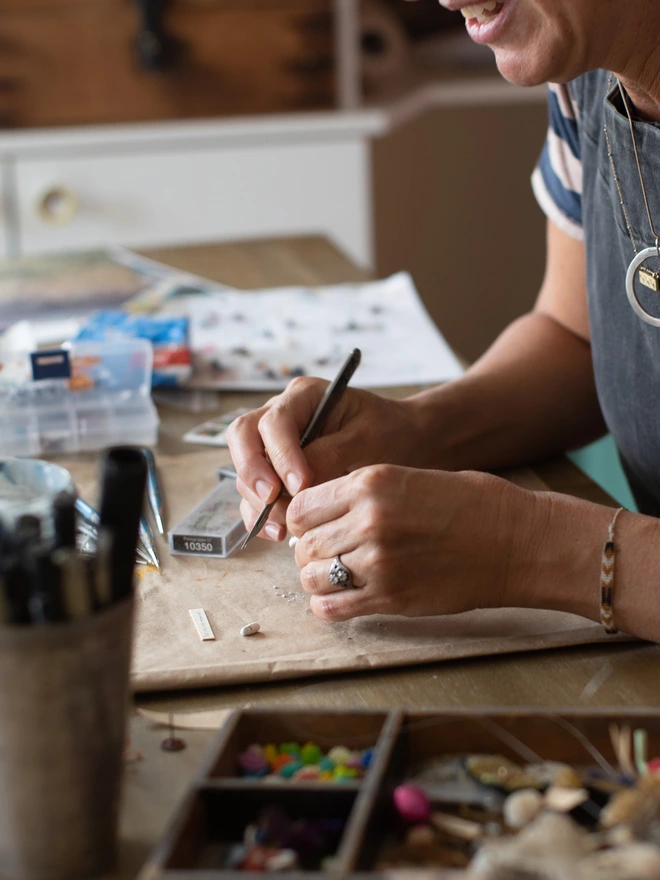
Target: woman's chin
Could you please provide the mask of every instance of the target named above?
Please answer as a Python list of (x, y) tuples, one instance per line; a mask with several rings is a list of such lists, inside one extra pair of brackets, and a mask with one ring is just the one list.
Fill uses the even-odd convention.
[(494, 49), (496, 64), (501, 75), (510, 83), (524, 87), (532, 87), (542, 85), (550, 81), (557, 81), (547, 64), (539, 64), (539, 55), (537, 54), (533, 57), (521, 57), (521, 53), (504, 50)]

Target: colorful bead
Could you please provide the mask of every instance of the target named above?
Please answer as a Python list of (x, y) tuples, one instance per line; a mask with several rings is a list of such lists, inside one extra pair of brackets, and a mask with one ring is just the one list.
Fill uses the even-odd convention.
[(424, 791), (416, 785), (405, 784), (397, 787), (394, 792), (393, 796), (394, 806), (399, 814), (405, 821), (418, 823), (427, 821), (431, 814), (431, 805), (428, 797)]
[(317, 765), (322, 757), (322, 751), (318, 745), (312, 742), (305, 744), (301, 750), (301, 759), (305, 765)]
[(287, 779), (291, 779), (298, 771), (302, 769), (304, 765), (299, 761), (293, 760), (281, 767), (279, 771), (279, 775), (283, 778)]
[(266, 775), (270, 770), (270, 766), (264, 754), (263, 748), (258, 745), (251, 745), (243, 752), (238, 757), (238, 765), (244, 775), (253, 776), (259, 776)]
[[(319, 779), (325, 781), (333, 780), (339, 783), (361, 778), (371, 763), (375, 750), (371, 748), (360, 751), (352, 751), (342, 745), (334, 746), (326, 755), (317, 743), (310, 741), (301, 746), (295, 742), (286, 742), (278, 745), (271, 743), (264, 746), (257, 744), (250, 744), (238, 757), (238, 768), (242, 776), (257, 778), (267, 778), (271, 783), (274, 779)], [(301, 767), (313, 768), (310, 773), (300, 773)]]
[(320, 775), (318, 766), (313, 766), (303, 765), (303, 767), (294, 774), (293, 779), (297, 781), (313, 780), (317, 780)]
[(264, 755), (266, 759), (272, 767), (274, 762), (278, 756), (279, 752), (278, 748), (273, 744), (267, 744), (264, 748)]
[(363, 769), (368, 769), (372, 762), (375, 753), (375, 749), (369, 748), (363, 751), (361, 755), (361, 760), (360, 762)]
[(271, 762), (271, 767), (274, 773), (279, 773), (283, 767), (295, 762), (295, 758), (291, 755), (286, 753), (277, 755), (275, 759)]
[(328, 752), (328, 756), (336, 766), (341, 765), (346, 765), (351, 756), (350, 750), (343, 746), (335, 746)]

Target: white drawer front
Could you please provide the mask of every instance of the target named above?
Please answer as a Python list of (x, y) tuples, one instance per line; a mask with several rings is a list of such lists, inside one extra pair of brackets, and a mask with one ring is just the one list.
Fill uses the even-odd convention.
[[(12, 223), (12, 210), (6, 186), (7, 180), (11, 180), (11, 164), (0, 161), (0, 260), (12, 256), (16, 249), (16, 236), (15, 223)], [(12, 249), (12, 242), (15, 244)]]
[(371, 218), (368, 144), (358, 139), (325, 143), (279, 144), (209, 149), (150, 150), (53, 158), (19, 158), (15, 166), (21, 252), (25, 254), (117, 244), (139, 247), (293, 234), (325, 233), (360, 265), (372, 265)]

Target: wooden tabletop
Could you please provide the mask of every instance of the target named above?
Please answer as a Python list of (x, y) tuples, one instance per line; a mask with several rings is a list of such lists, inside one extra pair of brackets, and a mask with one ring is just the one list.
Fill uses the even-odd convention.
[[(164, 712), (182, 713), (247, 706), (266, 706), (342, 708), (397, 707), (450, 709), (460, 707), (489, 706), (590, 707), (660, 706), (660, 646), (638, 642), (439, 663), (417, 667), (310, 678), (303, 680), (168, 694), (137, 695), (136, 706)], [(167, 730), (135, 714), (130, 725), (131, 747), (140, 751), (144, 759), (127, 764), (121, 830), (121, 865), (117, 877), (132, 878), (165, 828), (166, 822), (203, 755), (212, 734), (207, 731), (181, 731), (188, 746), (184, 752), (166, 753), (159, 748)], [(366, 280), (366, 276), (321, 237), (175, 248), (146, 253), (177, 267), (242, 289), (291, 284), (321, 284)], [(549, 488), (611, 505), (611, 499), (567, 460), (561, 459), (534, 468)], [(181, 434), (207, 416), (162, 408), (161, 448), (169, 453), (192, 449), (181, 442)], [(245, 395), (222, 394), (222, 410), (232, 409), (246, 399)], [(259, 395), (251, 395), (250, 402), (259, 401)], [(406, 388), (391, 392), (402, 395)]]

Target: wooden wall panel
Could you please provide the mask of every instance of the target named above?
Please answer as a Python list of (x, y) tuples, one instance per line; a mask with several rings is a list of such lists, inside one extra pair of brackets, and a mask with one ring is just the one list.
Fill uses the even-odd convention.
[(544, 102), (517, 105), (438, 108), (384, 138), (376, 139), (373, 144), (376, 263), (378, 274), (385, 275), (404, 269), (411, 272), (428, 310), (452, 346), (469, 361), (477, 359), (511, 321), (532, 307), (542, 281), (545, 251), (545, 219), (532, 194), (529, 178), (544, 142), (548, 115)]
[(0, 126), (12, 127), (107, 123), (291, 111), (331, 107), (334, 102), (334, 41), (331, 0), (290, 0), (286, 2), (228, 2), (224, 0), (171, 0), (164, 24), (178, 45), (170, 68), (161, 72), (148, 72), (139, 65), (135, 45), (139, 22), (136, 5), (128, 0), (0, 0)]

